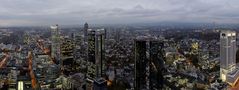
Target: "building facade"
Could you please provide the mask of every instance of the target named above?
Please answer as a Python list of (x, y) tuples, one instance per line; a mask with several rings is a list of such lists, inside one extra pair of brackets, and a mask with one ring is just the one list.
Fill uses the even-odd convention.
[(105, 64), (104, 60), (105, 56), (104, 58), (105, 54), (104, 56), (105, 49), (104, 42), (105, 44), (105, 39), (104, 35), (105, 37), (104, 29), (98, 29), (96, 30), (88, 29), (88, 63), (90, 63), (90, 65), (88, 69), (89, 73), (92, 73), (87, 77), (91, 77), (93, 79), (97, 77), (102, 77), (104, 73)]
[(84, 26), (84, 41), (86, 42), (87, 41), (88, 33), (89, 26), (88, 23), (85, 23)]
[(237, 81), (237, 76), (238, 78), (239, 73), (236, 66), (236, 49), (237, 51), (236, 44), (236, 32), (232, 31), (221, 31), (220, 36), (220, 76), (222, 80), (222, 81), (227, 82), (232, 85), (236, 83), (233, 82)]
[(135, 83), (134, 87), (135, 85), (135, 90), (139, 90), (148, 88), (147, 87), (147, 83), (146, 85), (147, 81), (146, 79), (147, 75), (147, 72), (146, 67), (147, 69), (147, 64), (149, 60), (147, 60), (146, 52), (147, 48), (146, 47), (146, 42), (148, 41), (144, 40), (135, 40)]
[(54, 25), (56, 26), (51, 26), (51, 39), (52, 43), (51, 48), (51, 57), (53, 57), (58, 63), (60, 60), (60, 47), (61, 49), (60, 45), (61, 43), (60, 38), (60, 34), (58, 25)]
[(164, 67), (164, 63), (163, 58), (164, 57), (163, 50), (163, 42), (160, 41), (156, 39), (144, 37), (142, 38), (137, 38), (135, 41), (135, 82), (134, 86), (135, 90), (157, 90), (162, 88), (163, 84), (163, 80), (162, 71)]

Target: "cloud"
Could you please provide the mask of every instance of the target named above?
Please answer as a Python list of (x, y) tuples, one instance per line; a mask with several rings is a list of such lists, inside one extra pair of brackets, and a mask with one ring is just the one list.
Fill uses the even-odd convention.
[(35, 25), (56, 24), (54, 23), (63, 24), (81, 24), (85, 22), (93, 23), (97, 24), (126, 23), (124, 24), (130, 23), (153, 22), (174, 21), (178, 22), (182, 21), (193, 22), (211, 22), (216, 21), (220, 23), (238, 23), (239, 19), (239, 11), (238, 13), (239, 5), (238, 7), (239, 1), (237, 0), (149, 0), (88, 0), (20, 0), (5, 0), (0, 2), (0, 18), (1, 22), (7, 22), (7, 24), (0, 23), (0, 25)]

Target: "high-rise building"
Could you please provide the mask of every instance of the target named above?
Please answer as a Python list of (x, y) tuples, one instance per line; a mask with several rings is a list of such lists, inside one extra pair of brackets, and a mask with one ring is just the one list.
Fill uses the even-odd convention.
[(84, 26), (84, 40), (86, 43), (88, 35), (88, 30), (89, 28), (88, 23), (85, 23)]
[[(66, 75), (69, 74), (70, 71), (73, 70), (74, 66), (75, 68), (74, 63), (74, 55), (73, 57), (74, 51), (74, 47), (75, 49), (74, 43), (72, 39), (73, 38), (69, 38), (65, 37), (66, 38), (63, 38), (61, 46), (61, 57), (62, 65), (63, 65), (65, 69), (64, 71)], [(66, 68), (67, 67), (69, 68)]]
[(97, 29), (96, 38), (96, 44), (95, 42), (96, 46), (96, 61), (97, 69), (96, 67), (97, 71), (97, 75), (98, 77), (102, 77), (104, 75), (105, 61), (104, 62), (105, 58), (105, 29)]
[(140, 90), (144, 89), (149, 90), (157, 90), (162, 88), (163, 82), (162, 70), (164, 69), (164, 64), (163, 58), (164, 60), (163, 47), (163, 43), (157, 39), (145, 37), (140, 37), (135, 40), (135, 86), (134, 84), (135, 90)]
[(150, 90), (157, 90), (162, 89), (163, 85), (163, 75), (164, 63), (163, 59), (164, 61), (164, 56), (163, 49), (164, 45), (163, 42), (162, 42), (158, 40), (151, 40), (149, 43), (150, 49), (149, 58), (150, 56), (149, 65), (149, 72), (150, 70), (149, 77), (149, 86)]
[[(75, 46), (74, 53), (74, 60), (76, 60), (76, 62), (79, 61), (83, 62), (87, 62), (87, 58), (88, 60), (87, 55), (87, 47), (86, 43), (82, 43), (84, 42), (84, 36), (82, 35), (76, 34), (74, 38), (74, 46), (75, 44), (74, 48)], [(79, 65), (81, 66), (85, 66), (85, 64), (83, 65)]]
[(145, 83), (147, 83), (146, 79), (147, 75), (146, 73), (147, 71), (146, 69), (148, 61), (146, 55), (146, 49), (147, 51), (146, 44), (146, 40), (135, 40), (135, 90), (145, 89), (147, 88), (147, 84)]
[(237, 80), (239, 75), (239, 71), (237, 70), (236, 63), (236, 49), (237, 51), (236, 46), (236, 32), (232, 31), (221, 31), (220, 38), (220, 76), (223, 81), (227, 82), (232, 85), (234, 85)]
[(56, 26), (51, 26), (51, 39), (52, 43), (51, 48), (51, 57), (53, 57), (58, 63), (60, 60), (60, 43), (61, 45), (60, 36), (59, 29), (58, 25), (54, 25)]
[(73, 58), (73, 51), (75, 47), (74, 48), (74, 43), (72, 39), (70, 38), (64, 38), (61, 45), (61, 58), (65, 59), (69, 58)]
[(90, 29), (89, 28), (88, 35), (88, 62), (90, 62), (94, 64), (95, 64), (95, 46), (96, 48), (95, 44), (96, 38), (95, 39), (96, 34), (95, 36), (96, 32), (97, 31)]
[(104, 44), (105, 40), (104, 35), (105, 37), (104, 32), (105, 32), (104, 29), (98, 29), (96, 30), (88, 29), (88, 62), (92, 64), (93, 65), (89, 67), (93, 67), (91, 69), (89, 68), (87, 69), (90, 71), (93, 73), (95, 74), (89, 77), (93, 78), (98, 77), (102, 77), (102, 76), (104, 73), (104, 51), (105, 53)]

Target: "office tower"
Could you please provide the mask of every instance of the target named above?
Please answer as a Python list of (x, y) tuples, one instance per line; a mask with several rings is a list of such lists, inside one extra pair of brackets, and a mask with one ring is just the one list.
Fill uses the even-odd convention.
[(239, 75), (239, 73), (236, 67), (236, 32), (232, 31), (221, 31), (220, 38), (220, 76), (223, 81), (227, 82), (232, 85), (234, 85), (237, 80), (237, 78)]
[(105, 32), (104, 29), (99, 29), (95, 30), (89, 29), (88, 32), (88, 62), (92, 64), (92, 66), (89, 66), (93, 68), (89, 69), (91, 68), (87, 69), (94, 73), (96, 74), (92, 75), (93, 77), (90, 78), (101, 77), (104, 73), (104, 51), (105, 53), (104, 45), (104, 41), (105, 43), (104, 38), (105, 40), (104, 35), (105, 37), (104, 32)]
[(75, 60), (79, 60), (85, 62), (87, 62), (87, 58), (88, 60), (87, 55), (87, 45), (83, 43), (84, 41), (84, 36), (82, 35), (76, 34), (75, 36), (74, 43), (75, 41), (75, 45), (74, 56)]
[(156, 40), (150, 40), (149, 43), (150, 47), (149, 52), (150, 52), (149, 57), (150, 57), (149, 64), (149, 72), (150, 70), (149, 77), (149, 86), (150, 90), (157, 90), (162, 88), (163, 86), (163, 77), (162, 73), (163, 75), (164, 64), (163, 59), (164, 61), (163, 46), (164, 46), (163, 42)]
[(91, 29), (89, 29), (88, 32), (88, 53), (87, 51), (88, 55), (88, 60), (87, 60), (90, 65), (88, 66), (87, 67), (87, 78), (90, 78), (88, 79), (93, 80), (96, 76), (96, 71), (95, 67), (96, 69), (95, 62), (95, 31)]
[(51, 26), (51, 39), (52, 43), (51, 50), (51, 57), (53, 57), (58, 63), (60, 60), (60, 43), (61, 45), (60, 36), (59, 29), (58, 25), (54, 25), (56, 26)]
[(104, 71), (105, 65), (104, 67), (105, 63), (104, 62), (105, 58), (104, 60), (105, 56), (105, 44), (104, 46), (105, 42), (105, 30), (103, 29), (97, 29), (96, 38), (96, 59), (97, 71), (97, 75), (98, 77), (102, 77), (104, 75)]
[(96, 48), (95, 43), (96, 39), (95, 38), (95, 30), (89, 29), (88, 34), (88, 62), (92, 62), (91, 63), (95, 64), (95, 46)]
[(65, 38), (67, 37), (63, 38), (61, 46), (61, 60), (63, 63), (61, 64), (65, 67), (62, 68), (65, 68), (64, 73), (64, 74), (68, 75), (71, 70), (73, 70), (74, 66), (75, 68), (74, 63), (74, 58), (73, 54), (74, 48), (75, 48), (74, 43), (72, 39), (73, 38)]
[(234, 53), (236, 53), (233, 49), (235, 48), (236, 49), (234, 45), (233, 47), (235, 40), (235, 32), (227, 31), (222, 31), (220, 37), (220, 65), (221, 69), (225, 69), (226, 71), (231, 69), (235, 68), (236, 64), (235, 60), (234, 59), (236, 58), (234, 58), (236, 54)]
[(64, 59), (73, 58), (73, 57), (74, 43), (72, 39), (70, 38), (64, 38), (61, 45), (61, 55), (62, 59)]
[[(163, 44), (162, 42), (158, 40), (153, 38), (143, 37), (138, 37), (135, 41), (135, 90), (140, 90), (144, 89), (148, 90), (148, 89), (152, 90), (156, 90), (162, 88), (163, 82), (162, 82), (163, 80), (162, 71), (164, 67), (163, 60)], [(150, 53), (147, 53), (148, 52)], [(148, 54), (150, 55), (147, 55)]]
[(86, 43), (88, 35), (88, 31), (87, 31), (89, 28), (88, 23), (85, 23), (84, 26), (84, 40)]
[(147, 75), (146, 74), (147, 70), (146, 69), (148, 61), (146, 55), (146, 40), (135, 40), (135, 90), (145, 89), (147, 88), (146, 84), (147, 86), (146, 82), (147, 84), (146, 79)]

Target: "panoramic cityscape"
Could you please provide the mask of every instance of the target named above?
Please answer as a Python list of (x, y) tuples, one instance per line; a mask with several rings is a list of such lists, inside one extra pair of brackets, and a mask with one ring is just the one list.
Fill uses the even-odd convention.
[(0, 2), (0, 90), (239, 90), (239, 40), (239, 11), (239, 1), (233, 0), (154, 0), (150, 1), (146, 0), (124, 0), (120, 1), (112, 0), (91, 0), (87, 1), (79, 0), (23, 0), (19, 1), (15, 0), (5, 0)]

